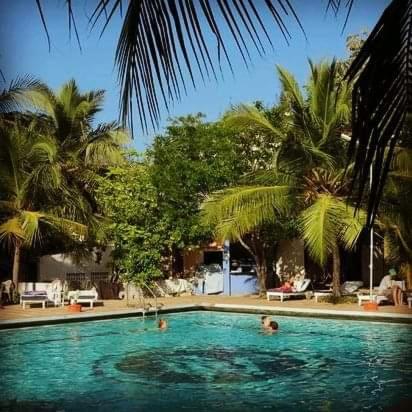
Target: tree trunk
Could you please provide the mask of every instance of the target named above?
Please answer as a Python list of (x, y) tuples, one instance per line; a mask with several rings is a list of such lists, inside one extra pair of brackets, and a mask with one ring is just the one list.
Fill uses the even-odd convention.
[(266, 290), (267, 274), (268, 273), (266, 261), (264, 260), (257, 264), (257, 273), (259, 285), (259, 292), (260, 296), (264, 296), (266, 294)]
[(20, 265), (20, 261), (21, 245), (17, 242), (15, 248), (14, 252), (13, 269), (12, 278), (16, 291), (18, 288), (19, 275)]
[(339, 246), (335, 245), (332, 252), (333, 264), (333, 278), (332, 282), (333, 286), (333, 295), (337, 297), (341, 297), (340, 286), (340, 273), (341, 263), (340, 259)]
[(247, 244), (242, 238), (238, 238), (239, 242), (250, 254), (253, 258), (256, 264), (256, 268), (259, 288), (259, 295), (261, 296), (265, 295), (266, 291), (267, 269), (267, 262), (263, 250), (255, 245), (253, 248)]

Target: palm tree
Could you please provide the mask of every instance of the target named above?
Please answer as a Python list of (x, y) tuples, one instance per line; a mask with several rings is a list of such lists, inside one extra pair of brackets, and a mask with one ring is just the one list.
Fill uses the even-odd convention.
[(38, 190), (42, 185), (42, 191), (52, 194), (63, 190), (59, 173), (55, 168), (53, 157), (56, 151), (52, 143), (38, 133), (35, 121), (22, 124), (17, 121), (6, 131), (2, 129), (0, 151), (0, 216), (1, 220), (0, 231), (0, 240), (14, 247), (13, 272), (13, 283), (18, 285), (20, 257), (22, 247), (30, 247), (41, 241), (43, 230), (47, 228), (57, 231), (78, 240), (86, 235), (86, 226), (67, 218), (62, 208), (49, 208), (44, 198), (39, 199), (37, 190), (33, 190), (34, 186)]
[(115, 122), (98, 124), (94, 126), (95, 116), (102, 108), (104, 97), (104, 91), (100, 90), (81, 93), (73, 79), (65, 83), (56, 93), (43, 84), (42, 89), (30, 93), (30, 101), (31, 107), (39, 117), (38, 125), (55, 141), (56, 154), (54, 158), (55, 165), (60, 174), (60, 178), (67, 193), (71, 193), (71, 198), (78, 198), (79, 202), (73, 207), (62, 197), (57, 203), (66, 204), (67, 212), (80, 221), (86, 221), (93, 222), (93, 214), (98, 211), (93, 192), (99, 172), (107, 167), (117, 165), (124, 161), (123, 149), (128, 140), (127, 132)]
[(224, 240), (237, 241), (248, 251), (255, 261), (260, 293), (263, 294), (266, 290), (266, 283), (268, 271), (268, 254), (270, 247), (265, 227), (269, 224), (283, 224), (282, 218), (292, 214), (292, 205), (293, 201), (291, 185), (285, 180), (279, 179), (271, 185), (262, 186), (254, 185), (235, 187), (216, 192), (207, 198), (202, 206), (202, 220), (205, 225), (214, 228), (215, 237), (223, 242)]
[(412, 64), (412, 0), (393, 0), (389, 5), (374, 28), (369, 35), (359, 53), (348, 70), (347, 76), (350, 80), (354, 79), (353, 94), (352, 139), (349, 152), (350, 156), (354, 158), (354, 180), (358, 180), (358, 206), (361, 202), (369, 179), (370, 167), (373, 163), (373, 172), (372, 187), (369, 192), (368, 211), (369, 217), (367, 222), (371, 225), (378, 211), (379, 203), (395, 152), (395, 146), (407, 146), (411, 144), (411, 135), (408, 131), (408, 123), (411, 112), (412, 90), (412, 72), (410, 68)]
[[(344, 151), (343, 142), (340, 138), (340, 131), (348, 122), (350, 113), (348, 85), (344, 84), (337, 84), (338, 72), (335, 61), (329, 64), (325, 62), (316, 65), (310, 62), (311, 76), (307, 84), (305, 96), (301, 91), (294, 77), (284, 69), (277, 68), (282, 86), (282, 103), (287, 120), (286, 127), (279, 127), (271, 122), (265, 113), (255, 107), (239, 106), (225, 116), (223, 121), (237, 127), (254, 129), (258, 133), (271, 133), (279, 142), (274, 154), (274, 162), (266, 172), (249, 177), (249, 185), (230, 189), (216, 194), (207, 200), (204, 206), (205, 221), (216, 224), (218, 236), (241, 239), (247, 234), (260, 230), (266, 223), (283, 220), (286, 215), (298, 216), (302, 223), (301, 232), (311, 254), (320, 264), (324, 264), (328, 256), (332, 255), (334, 263), (334, 294), (339, 295), (340, 264), (338, 246), (340, 242), (345, 247), (353, 247), (362, 228), (363, 211), (355, 216), (353, 208), (345, 205), (347, 185), (343, 178), (343, 170), (338, 173), (333, 171), (333, 164), (345, 165), (345, 159), (340, 155)], [(319, 165), (326, 166), (327, 170), (316, 170)], [(266, 180), (263, 184), (257, 185), (256, 181)]]
[(300, 213), (301, 233), (310, 254), (322, 267), (326, 264), (328, 257), (332, 258), (333, 267), (332, 276), (333, 292), (334, 296), (340, 296), (340, 273), (341, 269), (339, 245), (348, 250), (354, 248), (366, 222), (366, 216), (363, 210), (356, 211), (354, 207), (348, 204), (348, 182), (345, 178), (344, 169), (336, 172), (329, 170), (314, 168), (305, 179), (303, 190), (304, 203), (308, 206)]
[(310, 70), (310, 76), (305, 88), (307, 93), (303, 94), (294, 76), (286, 70), (278, 66), (277, 69), (282, 88), (282, 101), (281, 106), (284, 111), (283, 116), (286, 120), (286, 125), (282, 122), (281, 127), (271, 122), (264, 112), (252, 106), (240, 105), (224, 116), (224, 120), (227, 124), (243, 128), (252, 128), (263, 133), (271, 133), (279, 143), (277, 158), (295, 161), (295, 167), (300, 167), (302, 173), (316, 166), (325, 164), (332, 165), (338, 158), (343, 165), (345, 161), (341, 154), (344, 149), (343, 142), (338, 138), (342, 129), (349, 123), (350, 115), (350, 94), (349, 87), (345, 82), (338, 84), (338, 67), (335, 60), (316, 64), (309, 60)]
[(97, 233), (102, 222), (94, 193), (94, 188), (100, 172), (108, 167), (121, 163), (123, 159), (122, 148), (127, 139), (127, 133), (116, 123), (93, 125), (95, 116), (101, 109), (104, 95), (103, 91), (80, 93), (74, 81), (69, 81), (56, 94), (40, 82), (27, 81), (18, 83), (0, 95), (0, 101), (4, 109), (0, 117), (1, 156), (4, 169), (1, 174), (3, 188), (1, 197), (2, 203), (1, 225), (0, 238), (15, 245), (13, 277), (17, 281), (20, 250), (25, 246), (31, 246), (38, 241), (42, 229), (48, 228), (46, 233), (58, 231), (76, 235), (79, 241), (79, 227), (84, 233), (87, 224), (89, 233)]

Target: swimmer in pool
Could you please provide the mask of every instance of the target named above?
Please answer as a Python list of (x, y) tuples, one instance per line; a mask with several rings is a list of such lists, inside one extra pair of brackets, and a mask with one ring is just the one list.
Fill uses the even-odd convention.
[(279, 328), (279, 326), (277, 322), (275, 321), (270, 321), (269, 328), (272, 331), (277, 331)]
[(163, 330), (167, 329), (168, 325), (166, 320), (162, 319), (159, 319), (158, 324), (158, 326), (159, 330)]
[(262, 328), (266, 330), (270, 328), (271, 318), (268, 316), (262, 316), (261, 318), (261, 322)]

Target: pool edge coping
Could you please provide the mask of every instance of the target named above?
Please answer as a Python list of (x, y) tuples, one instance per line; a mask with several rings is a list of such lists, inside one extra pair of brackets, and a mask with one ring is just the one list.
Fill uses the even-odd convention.
[[(408, 324), (412, 324), (412, 315), (387, 313), (354, 311), (345, 311), (339, 310), (280, 307), (270, 307), (266, 306), (216, 303), (205, 303), (173, 305), (158, 309), (158, 314), (167, 313), (175, 313), (191, 311), (210, 311), (240, 313), (269, 314), (283, 316), (337, 319), (368, 321)], [(129, 309), (98, 313), (68, 314), (20, 319), (16, 319), (0, 321), (0, 330), (4, 330), (29, 327), (82, 322), (123, 318), (137, 316), (154, 316), (156, 312), (153, 308), (145, 311), (141, 308)]]

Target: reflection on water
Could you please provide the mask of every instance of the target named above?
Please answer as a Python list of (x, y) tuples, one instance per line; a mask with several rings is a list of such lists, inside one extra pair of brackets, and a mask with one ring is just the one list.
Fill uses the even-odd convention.
[(166, 350), (162, 349), (134, 353), (128, 355), (115, 365), (119, 371), (136, 375), (140, 380), (163, 383), (200, 383), (217, 383), (221, 384), (260, 381), (270, 379), (280, 375), (293, 373), (305, 366), (305, 362), (291, 355), (275, 351), (261, 350), (250, 353), (246, 347), (231, 348), (213, 347), (202, 350), (192, 348)]

